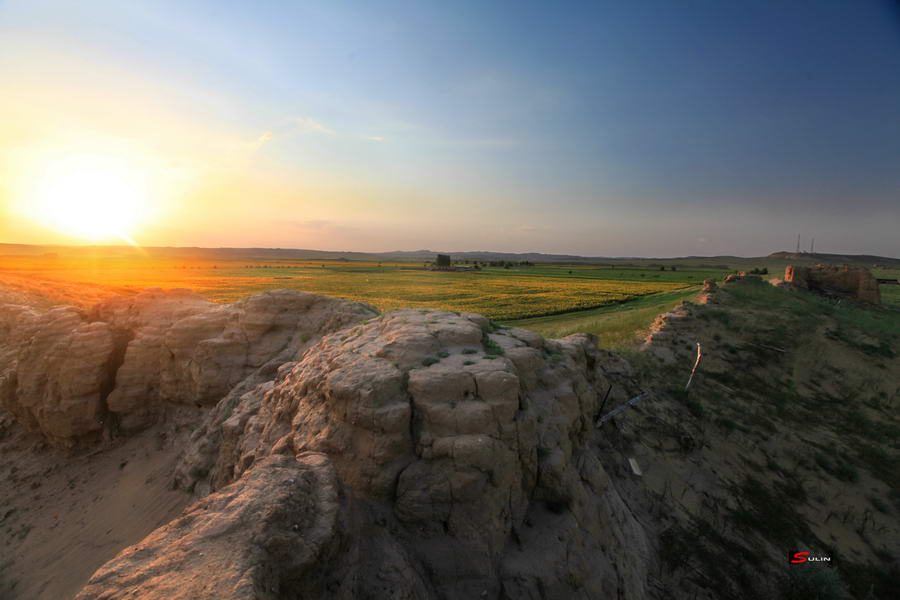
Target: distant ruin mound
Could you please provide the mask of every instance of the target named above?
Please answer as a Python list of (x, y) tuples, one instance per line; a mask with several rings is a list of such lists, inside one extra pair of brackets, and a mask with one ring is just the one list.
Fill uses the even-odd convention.
[(843, 296), (874, 304), (880, 304), (881, 300), (878, 282), (868, 269), (856, 267), (827, 265), (822, 264), (810, 267), (788, 265), (785, 270), (784, 281), (802, 289), (806, 289), (826, 294)]

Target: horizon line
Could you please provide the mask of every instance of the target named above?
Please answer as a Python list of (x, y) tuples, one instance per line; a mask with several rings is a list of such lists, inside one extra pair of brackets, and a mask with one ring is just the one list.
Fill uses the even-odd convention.
[[(530, 255), (583, 259), (628, 260), (632, 259), (643, 260), (659, 260), (731, 258), (747, 259), (756, 258), (767, 258), (773, 255), (782, 253), (792, 255), (801, 254), (828, 256), (865, 256), (895, 260), (900, 260), (900, 257), (895, 257), (861, 253), (854, 254), (838, 253), (779, 250), (759, 256), (721, 255), (642, 256), (595, 256), (556, 252), (527, 251), (521, 252), (485, 250), (462, 250), (454, 251), (425, 249), (378, 251), (346, 250), (326, 250), (311, 248), (296, 248), (253, 246), (162, 246), (138, 245), (143, 250), (161, 249), (176, 250), (261, 250), (344, 254), (387, 255), (424, 253), (435, 254), (467, 254)], [(121, 244), (35, 244), (8, 242), (0, 242), (0, 246), (14, 246), (38, 248), (117, 249), (134, 250), (136, 246)]]

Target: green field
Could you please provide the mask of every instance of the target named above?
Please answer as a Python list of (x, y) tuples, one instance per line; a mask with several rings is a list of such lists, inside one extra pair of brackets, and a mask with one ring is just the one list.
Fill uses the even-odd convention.
[(392, 263), (328, 263), (298, 265), (286, 262), (266, 265), (262, 270), (274, 278), (270, 281), (247, 281), (247, 276), (259, 273), (260, 267), (228, 267), (214, 286), (197, 290), (216, 301), (231, 301), (247, 292), (248, 287), (259, 289), (288, 287), (366, 302), (382, 310), (407, 307), (425, 307), (481, 313), (506, 325), (530, 328), (551, 339), (581, 332), (597, 334), (603, 347), (621, 346), (635, 339), (636, 333), (646, 329), (657, 315), (696, 295), (704, 279), (722, 279), (731, 269), (661, 269), (657, 266), (540, 265), (508, 268), (488, 268), (472, 272), (436, 272), (423, 270), (420, 265), (399, 265)]
[[(738, 259), (732, 264), (717, 264), (715, 259), (683, 259), (662, 264), (654, 259), (620, 261), (604, 264), (547, 264), (486, 267), (477, 271), (445, 272), (425, 270), (421, 262), (286, 259), (204, 260), (97, 254), (89, 257), (29, 256), (5, 257), (0, 269), (0, 285), (15, 290), (44, 294), (50, 303), (79, 303), (87, 306), (111, 294), (134, 293), (145, 288), (188, 288), (216, 302), (233, 302), (253, 293), (275, 289), (293, 289), (369, 303), (382, 311), (408, 307), (477, 312), (511, 326), (527, 327), (553, 338), (580, 332), (597, 334), (603, 347), (619, 346), (633, 340), (636, 332), (647, 328), (657, 315), (696, 295), (704, 279), (720, 280), (731, 271), (766, 267), (770, 278), (782, 277), (784, 260), (760, 259)], [(883, 303), (900, 307), (900, 286), (882, 285)], [(900, 277), (900, 270), (875, 270), (876, 277)]]
[(409, 307), (422, 307), (481, 313), (497, 321), (565, 314), (627, 303), (642, 297), (681, 290), (709, 277), (721, 276), (722, 272), (702, 271), (677, 272), (642, 269), (554, 266), (550, 265), (508, 268), (485, 268), (479, 271), (455, 272), (426, 271), (419, 265), (388, 263), (318, 263), (286, 261), (259, 265), (217, 265), (215, 276), (183, 283), (215, 301), (231, 302), (253, 291), (283, 288), (302, 290), (369, 303), (381, 310)]
[(536, 331), (549, 338), (559, 338), (575, 333), (592, 333), (598, 336), (599, 346), (610, 348), (623, 346), (634, 340), (637, 333), (646, 329), (658, 315), (667, 312), (685, 300), (690, 300), (700, 292), (700, 286), (691, 286), (676, 291), (655, 293), (620, 304), (584, 311), (552, 316), (506, 321), (504, 325), (527, 328)]

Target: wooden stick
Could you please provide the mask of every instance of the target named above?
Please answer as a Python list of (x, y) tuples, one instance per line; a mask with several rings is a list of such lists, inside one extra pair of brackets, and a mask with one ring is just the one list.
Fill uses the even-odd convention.
[(700, 364), (701, 360), (701, 346), (699, 342), (697, 342), (697, 355), (695, 363), (690, 375), (689, 379), (685, 387), (685, 392), (688, 392), (695, 374)]

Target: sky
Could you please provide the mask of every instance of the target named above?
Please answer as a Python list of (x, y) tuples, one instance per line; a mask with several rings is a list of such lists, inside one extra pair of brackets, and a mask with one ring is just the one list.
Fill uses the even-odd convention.
[(307, 248), (372, 251), (424, 249), (567, 253), (596, 256), (762, 255), (815, 242), (816, 251), (900, 255), (900, 11), (896, 3), (865, 0), (701, 0), (622, 2), (265, 2), (0, 0), (0, 241), (18, 243), (135, 243), (143, 245)]

